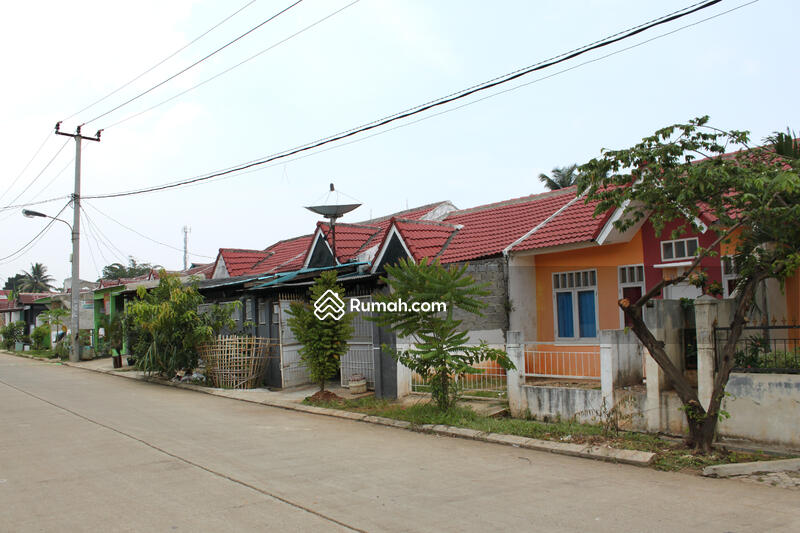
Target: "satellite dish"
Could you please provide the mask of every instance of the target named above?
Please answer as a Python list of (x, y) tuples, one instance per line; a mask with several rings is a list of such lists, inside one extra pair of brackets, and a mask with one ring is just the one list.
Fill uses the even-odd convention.
[[(325, 199), (326, 203), (321, 205), (307, 206), (305, 208), (313, 212), (331, 220), (332, 223), (338, 218), (360, 206), (360, 203), (339, 203), (340, 192), (336, 191), (332, 182), (331, 182), (329, 191)], [(343, 196), (348, 196), (343, 194)]]
[(349, 212), (353, 211), (361, 205), (360, 203), (342, 203), (338, 202), (340, 194), (336, 191), (332, 182), (329, 191), (325, 199), (326, 201), (333, 200), (333, 202), (320, 205), (310, 206), (306, 206), (305, 208), (329, 220), (330, 224), (330, 228), (332, 235), (332, 250), (336, 264), (339, 262), (336, 252), (335, 229), (335, 225), (336, 219)]

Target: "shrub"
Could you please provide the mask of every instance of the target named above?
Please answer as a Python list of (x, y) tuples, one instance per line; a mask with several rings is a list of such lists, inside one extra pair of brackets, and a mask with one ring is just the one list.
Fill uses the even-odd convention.
[(14, 348), (16, 342), (21, 342), (24, 336), (25, 322), (23, 321), (19, 321), (15, 322), (11, 322), (0, 329), (0, 334), (3, 338), (3, 345), (5, 349), (10, 350)]
[(45, 325), (41, 325), (36, 327), (31, 334), (32, 344), (33, 349), (38, 350), (45, 350), (50, 348), (51, 344), (51, 331), (49, 326)]

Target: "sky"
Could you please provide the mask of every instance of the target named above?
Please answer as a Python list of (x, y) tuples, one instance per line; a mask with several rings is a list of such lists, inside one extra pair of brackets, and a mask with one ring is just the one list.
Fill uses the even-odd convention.
[[(793, 0), (761, 0), (703, 23), (699, 21), (749, 2), (725, 0), (713, 7), (494, 89), (305, 155), (258, 167), (252, 171), (183, 188), (122, 198), (83, 200), (80, 278), (97, 280), (104, 265), (133, 258), (177, 270), (182, 267), (183, 226), (189, 226), (189, 262), (211, 262), (221, 247), (263, 249), (276, 241), (313, 232), (316, 216), (302, 208), (325, 197), (329, 184), (363, 205), (341, 220), (355, 222), (446, 199), (462, 209), (544, 191), (539, 173), (599, 156), (603, 148), (626, 148), (660, 127), (708, 114), (716, 127), (749, 131), (756, 142), (775, 131), (800, 128), (800, 108), (791, 103), (800, 78), (794, 51), (800, 4)], [(390, 0), (305, 0), (200, 64), (119, 109), (83, 126), (84, 136), (103, 128), (101, 143), (83, 141), (82, 197), (162, 184), (230, 167), (335, 134), (538, 62), (682, 8), (691, 1), (591, 0), (558, 1)], [(52, 133), (57, 120), (67, 133), (161, 82), (290, 5), (294, 0), (242, 0), (227, 2), (180, 0), (127, 3), (88, 0), (80, 2), (15, 2), (5, 6), (0, 42), (5, 83), (1, 84), (0, 282), (40, 261), (60, 285), (70, 274), (70, 229), (58, 222), (22, 253), (7, 258), (38, 234), (48, 221), (22, 217), (21, 208), (2, 207), (54, 199), (28, 208), (72, 221), (74, 141)], [(89, 109), (73, 115), (160, 62), (245, 5), (243, 10), (147, 74)], [(256, 58), (157, 108), (116, 124), (197, 84), (266, 49)], [(692, 27), (645, 42), (694, 22)]]

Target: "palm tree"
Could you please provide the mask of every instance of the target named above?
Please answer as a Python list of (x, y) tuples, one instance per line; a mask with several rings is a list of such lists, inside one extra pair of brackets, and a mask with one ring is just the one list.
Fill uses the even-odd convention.
[(54, 278), (47, 274), (47, 267), (40, 263), (33, 263), (29, 272), (23, 271), (23, 278), (20, 287), (20, 292), (49, 292), (54, 288), (52, 284)]
[(775, 132), (771, 135), (765, 138), (765, 142), (773, 145), (775, 152), (780, 155), (790, 159), (800, 159), (800, 140), (795, 132), (787, 128), (786, 132)]
[(542, 173), (538, 177), (545, 185), (551, 191), (569, 187), (575, 184), (578, 178), (577, 163), (566, 167), (557, 167), (552, 169), (552, 177)]
[(102, 279), (111, 280), (126, 278), (131, 278), (143, 275), (148, 273), (153, 269), (158, 269), (163, 268), (159, 265), (153, 265), (149, 263), (138, 263), (133, 257), (129, 257), (129, 264), (126, 266), (120, 263), (114, 263), (103, 268), (102, 275)]

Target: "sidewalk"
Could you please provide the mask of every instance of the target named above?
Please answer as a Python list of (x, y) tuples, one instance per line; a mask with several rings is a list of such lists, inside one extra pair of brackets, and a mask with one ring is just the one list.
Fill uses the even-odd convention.
[[(147, 377), (145, 373), (128, 366), (124, 360), (122, 369), (114, 369), (112, 358), (99, 358), (94, 360), (82, 361), (75, 363), (63, 360), (62, 365), (139, 380), (148, 381), (170, 386), (176, 386), (205, 393), (249, 402), (269, 405), (278, 404), (301, 404), (305, 398), (314, 394), (318, 389), (317, 385), (311, 384), (293, 388), (280, 390), (271, 390), (267, 388), (260, 388), (241, 390), (214, 388), (202, 385), (169, 381), (153, 377)], [(348, 388), (342, 387), (336, 382), (328, 382), (325, 388), (344, 399), (356, 399), (372, 394), (351, 394)]]

